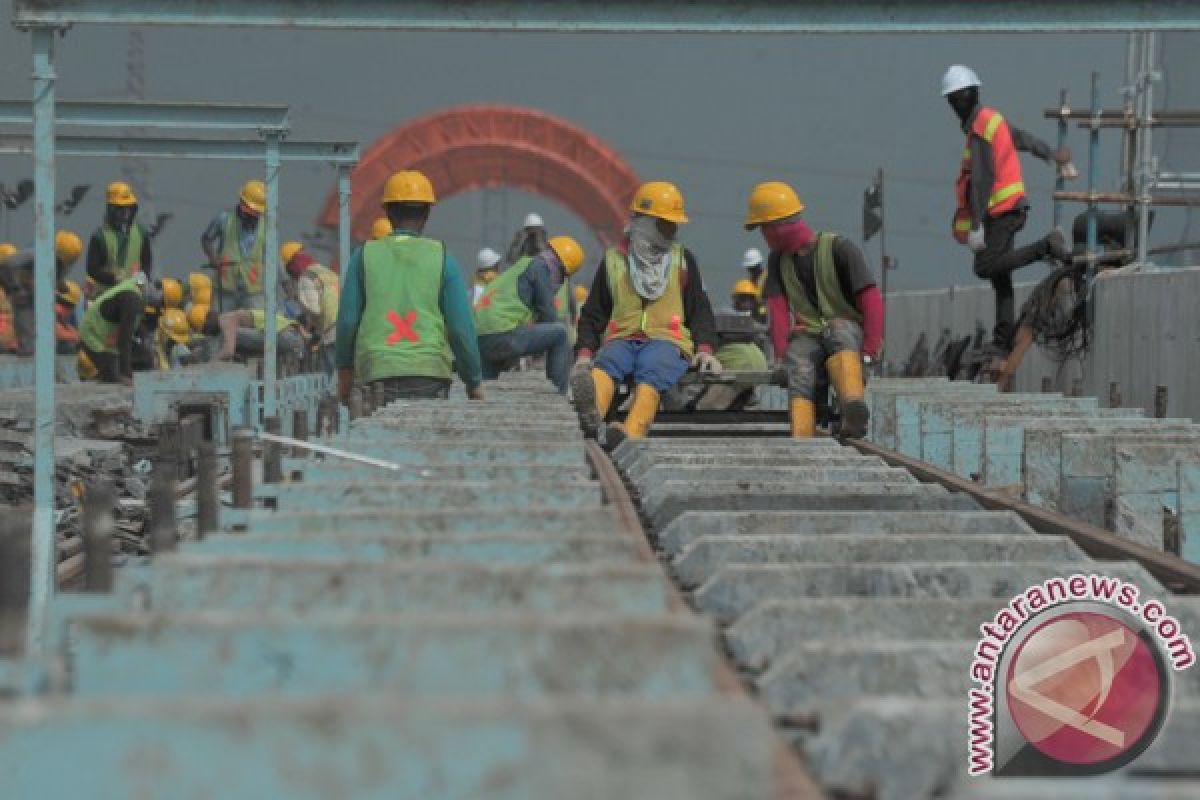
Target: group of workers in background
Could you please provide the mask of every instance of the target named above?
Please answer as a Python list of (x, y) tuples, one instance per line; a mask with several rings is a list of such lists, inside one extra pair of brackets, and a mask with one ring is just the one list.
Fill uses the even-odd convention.
[[(791, 433), (796, 437), (812, 436), (826, 383), (837, 393), (842, 435), (856, 438), (865, 434), (864, 368), (881, 356), (883, 299), (860, 248), (839, 233), (813, 231), (804, 218), (805, 205), (790, 185), (777, 181), (759, 183), (749, 194), (744, 229), (760, 231), (769, 254), (751, 248), (742, 260), (746, 275), (731, 289), (731, 312), (766, 326), (766, 348), (752, 332), (719, 337), (697, 258), (679, 239), (688, 218), (680, 189), (665, 181), (644, 182), (631, 198), (629, 222), (620, 241), (601, 256), (589, 289), (569, 283), (585, 261), (584, 249), (570, 236), (548, 237), (541, 217), (530, 213), (504, 256), (489, 247), (480, 251), (471, 288), (443, 243), (423, 234), (437, 197), (426, 175), (406, 169), (388, 178), (370, 240), (354, 251), (341, 276), (315, 260), (300, 242), (287, 242), (281, 249), (283, 300), (277, 320), (280, 359), (314, 355), (314, 363), (337, 376), (339, 396), (346, 402), (353, 385), (381, 384), (386, 399), (445, 397), (456, 372), (473, 400), (484, 399), (482, 382), (529, 359), (543, 359), (547, 377), (562, 394), (570, 393), (588, 432), (609, 444), (646, 435), (666, 396), (691, 368), (703, 374), (765, 372), (772, 364), (786, 370)], [(59, 345), (65, 353), (77, 350), (80, 377), (128, 382), (136, 366), (136, 340), (150, 356), (151, 368), (168, 368), (204, 358), (191, 348), (195, 338), (220, 337), (216, 358), (263, 352), (265, 323), (263, 286), (265, 186), (251, 180), (242, 187), (235, 207), (214, 217), (200, 241), (216, 280), (198, 272), (189, 276), (187, 289), (175, 279), (153, 280), (152, 239), (136, 220), (138, 202), (131, 187), (119, 181), (108, 186), (105, 219), (87, 247), (85, 290), (65, 276), (84, 249), (79, 237), (64, 230), (57, 234)], [(1013, 245), (1029, 211), (1017, 151), (1028, 151), (1058, 166), (1060, 178), (1077, 175), (1066, 149), (1056, 152), (979, 102), (980, 79), (968, 67), (953, 66), (943, 76), (942, 89), (967, 138), (955, 191), (954, 237), (974, 252), (974, 273), (992, 283), (996, 296), (995, 345), (1009, 348), (1014, 324), (1012, 272), (1036, 260), (1069, 256), (1058, 230), (1021, 249)], [(0, 244), (0, 283), (9, 309), (0, 304), (0, 348), (31, 352), (33, 254)], [(706, 394), (704, 408), (727, 408), (747, 387), (729, 384)], [(628, 383), (631, 397), (624, 422), (604, 424), (620, 387)]]

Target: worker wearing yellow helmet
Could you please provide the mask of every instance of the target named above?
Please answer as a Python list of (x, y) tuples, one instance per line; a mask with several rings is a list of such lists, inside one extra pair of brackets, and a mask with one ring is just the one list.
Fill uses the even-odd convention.
[(262, 309), (265, 304), (262, 281), (265, 250), (265, 228), (266, 192), (264, 183), (259, 180), (249, 180), (240, 189), (236, 207), (231, 211), (223, 211), (216, 216), (202, 235), (201, 244), (210, 265), (217, 273), (219, 308), (224, 311), (240, 309)]
[(139, 207), (137, 198), (130, 184), (115, 180), (107, 186), (105, 213), (101, 226), (92, 234), (87, 250), (86, 271), (103, 290), (139, 272), (153, 273), (153, 256), (151, 238), (144, 227), (135, 221)]
[(471, 399), (484, 399), (477, 339), (468, 291), (457, 261), (448, 253), (443, 242), (422, 235), (436, 200), (430, 179), (417, 170), (402, 170), (391, 175), (385, 183), (381, 204), (394, 230), (390, 236), (366, 243), (355, 251), (344, 273), (337, 321), (336, 354), (339, 399), (347, 403), (353, 384), (382, 386), (385, 399), (446, 397), (455, 367)]
[(570, 236), (557, 236), (550, 239), (545, 250), (534, 257), (521, 257), (487, 286), (474, 311), (484, 378), (493, 379), (523, 356), (546, 354), (546, 377), (565, 395), (567, 389), (571, 358), (569, 335), (555, 302), (566, 285), (569, 277), (581, 267), (585, 257), (582, 247)]
[[(11, 353), (17, 349), (17, 340), (14, 327), (13, 310), (6, 291), (0, 286), (0, 354)], [(4, 264), (9, 258), (18, 252), (17, 248), (10, 243), (0, 243), (0, 274), (3, 274)]]
[(617, 384), (631, 378), (635, 384), (633, 401), (625, 423), (608, 426), (604, 445), (613, 447), (626, 437), (639, 438), (646, 436), (657, 412), (662, 394), (677, 384), (691, 364), (702, 371), (719, 372), (722, 366), (715, 356), (716, 338), (712, 309), (694, 256), (677, 241), (678, 226), (688, 221), (681, 192), (671, 182), (655, 181), (644, 184), (634, 194), (630, 208), (632, 216), (624, 241), (607, 251), (596, 272), (589, 295), (580, 315), (576, 364), (570, 387), (586, 433), (595, 435), (610, 407)]
[(67, 278), (57, 285), (55, 297), (55, 372), (57, 382), (69, 383), (77, 381), (77, 372), (75, 366), (80, 339), (74, 313), (82, 299), (82, 290), (78, 283)]
[(180, 308), (169, 307), (160, 315), (154, 337), (155, 368), (159, 370), (171, 369), (195, 363), (196, 359), (191, 346), (192, 333), (187, 316)]
[(825, 371), (838, 396), (841, 413), (841, 434), (854, 439), (865, 435), (868, 417), (864, 396), (863, 359), (877, 357), (882, 343), (882, 299), (862, 252), (851, 240), (831, 232), (814, 232), (802, 217), (805, 207), (791, 186), (774, 180), (754, 186), (749, 196), (745, 229), (759, 228), (769, 249), (766, 292), (770, 315), (770, 334), (776, 361), (784, 363), (788, 371), (789, 407), (792, 435), (800, 439), (814, 435), (818, 387)]
[(317, 262), (300, 242), (286, 242), (281, 248), (280, 261), (294, 282), (294, 295), (303, 312), (305, 325), (317, 340), (318, 359), (322, 369), (331, 378), (334, 372), (337, 316), (340, 300), (340, 288), (338, 275), (331, 269)]
[[(17, 355), (33, 356), (35, 335), (33, 296), (35, 259), (33, 249), (13, 253), (0, 262), (0, 287), (7, 296), (12, 310), (13, 328), (17, 342)], [(56, 285), (63, 281), (71, 267), (79, 258), (83, 250), (83, 244), (79, 237), (70, 231), (60, 230), (55, 234)]]

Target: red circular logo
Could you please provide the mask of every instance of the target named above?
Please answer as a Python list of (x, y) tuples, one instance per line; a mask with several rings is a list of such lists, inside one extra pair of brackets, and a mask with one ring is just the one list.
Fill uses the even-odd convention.
[(1097, 765), (1117, 759), (1132, 760), (1149, 745), (1161, 725), (1166, 698), (1166, 681), (1162, 666), (1151, 645), (1120, 620), (1098, 612), (1082, 611), (1065, 613), (1041, 624), (1023, 640), (1010, 663), (1005, 687), (1012, 719), (1026, 741), (1046, 756), (1064, 764)]

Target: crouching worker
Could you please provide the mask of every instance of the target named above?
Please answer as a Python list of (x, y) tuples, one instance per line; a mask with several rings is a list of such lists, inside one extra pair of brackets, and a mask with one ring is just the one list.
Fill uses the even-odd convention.
[(571, 358), (568, 328), (560, 321), (555, 299), (568, 278), (578, 270), (584, 259), (584, 253), (579, 243), (569, 236), (558, 236), (549, 240), (547, 248), (536, 256), (521, 258), (487, 286), (475, 309), (475, 319), (484, 379), (493, 379), (523, 356), (546, 354), (546, 376), (561, 393), (566, 394)]
[(192, 349), (191, 329), (186, 313), (178, 308), (167, 308), (159, 317), (154, 339), (155, 363), (157, 370), (167, 370), (198, 363), (203, 360), (199, 352)]
[(883, 301), (860, 249), (847, 239), (831, 232), (814, 233), (801, 216), (805, 207), (791, 187), (778, 181), (759, 184), (751, 191), (745, 229), (760, 228), (770, 251), (766, 289), (772, 342), (777, 361), (783, 353), (788, 374), (791, 429), (794, 438), (812, 437), (816, 427), (816, 385), (823, 369), (840, 399), (842, 436), (859, 439), (866, 433), (868, 414), (864, 398), (863, 360), (878, 358), (883, 328)]
[(139, 272), (100, 293), (88, 306), (80, 327), (80, 377), (85, 380), (94, 378), (102, 382), (132, 385), (133, 362), (133, 342), (146, 305), (147, 281), (144, 273)]
[[(220, 335), (221, 346), (217, 356), (218, 360), (232, 360), (238, 354), (245, 356), (260, 357), (264, 354), (266, 340), (265, 331), (266, 313), (260, 310), (238, 310), (221, 313), (210, 312), (202, 330), (205, 335)], [(304, 356), (306, 341), (303, 328), (296, 318), (282, 314), (276, 314), (276, 358), (280, 375), (290, 375), (298, 372)]]
[[(757, 325), (758, 332), (734, 332), (718, 331), (718, 348), (715, 354), (723, 369), (732, 372), (747, 372), (764, 373), (768, 371), (768, 363), (759, 343), (766, 326)], [(736, 383), (724, 383), (707, 386), (695, 407), (700, 410), (741, 410), (754, 400), (755, 388), (754, 384)], [(758, 288), (752, 280), (742, 279), (734, 285), (731, 295), (733, 313), (737, 317), (756, 320), (760, 303)]]
[(624, 424), (611, 425), (605, 435), (605, 445), (613, 448), (626, 438), (641, 438), (647, 435), (658, 409), (661, 395), (676, 384), (692, 364), (703, 371), (720, 372), (721, 366), (715, 355), (715, 327), (711, 308), (693, 254), (676, 241), (678, 226), (687, 222), (682, 195), (672, 183), (650, 182), (638, 188), (631, 205), (632, 217), (627, 236), (618, 247), (608, 249), (597, 271), (578, 324), (578, 353), (570, 387), (586, 434), (595, 435), (609, 410), (617, 383), (632, 377), (635, 385), (633, 401)]

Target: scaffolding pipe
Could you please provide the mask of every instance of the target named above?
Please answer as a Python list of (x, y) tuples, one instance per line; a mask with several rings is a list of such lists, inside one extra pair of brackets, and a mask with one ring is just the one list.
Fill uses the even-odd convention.
[[(1088, 208), (1085, 258), (1090, 271), (1094, 272), (1093, 266), (1096, 258), (1098, 233), (1098, 206), (1096, 198), (1096, 188), (1099, 166), (1099, 137), (1100, 129), (1098, 125), (1092, 125), (1089, 134), (1088, 191)], [(1093, 71), (1091, 75), (1091, 108), (1094, 114), (1098, 114), (1100, 109), (1099, 72)]]
[[(1070, 111), (1067, 89), (1061, 89), (1060, 94), (1059, 114), (1058, 121), (1058, 151), (1061, 152), (1066, 147), (1068, 131), (1068, 119)], [(1063, 202), (1056, 197), (1054, 201), (1053, 212), (1053, 225), (1056, 229), (1062, 227), (1062, 220)], [(1066, 182), (1061, 170), (1058, 170), (1055, 185), (1056, 191), (1064, 191)]]
[(1141, 89), (1141, 120), (1145, 127), (1138, 139), (1140, 154), (1140, 170), (1136, 205), (1137, 215), (1136, 255), (1135, 263), (1139, 265), (1148, 265), (1148, 243), (1149, 213), (1151, 202), (1150, 189), (1154, 173), (1152, 139), (1152, 133), (1148, 124), (1153, 114), (1153, 84), (1157, 77), (1154, 71), (1155, 64), (1156, 34), (1144, 33), (1142, 58), (1143, 70), (1140, 77)]

